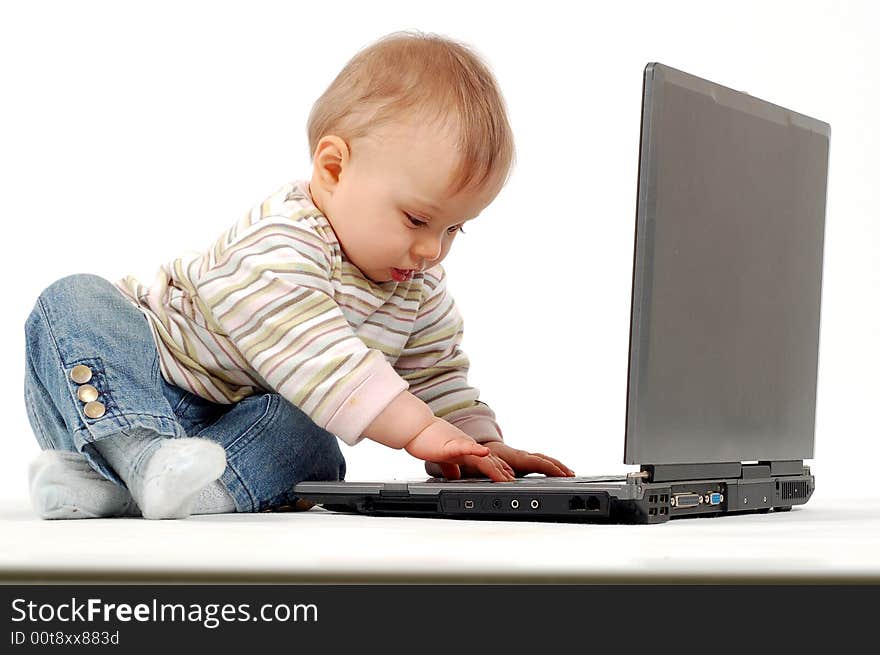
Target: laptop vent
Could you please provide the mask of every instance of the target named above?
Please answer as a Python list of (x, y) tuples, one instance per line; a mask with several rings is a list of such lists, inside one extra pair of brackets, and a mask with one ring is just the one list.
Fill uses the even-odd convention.
[(788, 482), (782, 482), (782, 498), (785, 499), (806, 498), (808, 495), (808, 485), (807, 481), (792, 481)]

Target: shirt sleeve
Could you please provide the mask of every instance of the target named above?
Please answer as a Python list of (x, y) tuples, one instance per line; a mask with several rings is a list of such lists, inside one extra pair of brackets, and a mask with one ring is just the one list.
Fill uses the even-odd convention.
[(307, 414), (314, 422), (352, 446), (362, 439), (363, 431), (407, 385), (380, 351), (368, 348), (353, 330), (335, 300), (331, 281), (332, 261), (330, 246), (310, 223), (281, 216), (268, 216), (253, 224), (232, 230), (214, 246), (195, 288), (204, 313), (212, 319), (214, 329), (229, 338), (245, 359), (276, 392)]
[(494, 412), (484, 403), (478, 400), (479, 391), (467, 383), (469, 360), (461, 348), (463, 333), (463, 320), (447, 288), (445, 271), (438, 266), (427, 272), (425, 280), (425, 294), (412, 332), (405, 347), (394, 366), (398, 374), (409, 383), (411, 392), (429, 405), (435, 416), (442, 418), (460, 429), (480, 443), (503, 440), (502, 432), (496, 421)]

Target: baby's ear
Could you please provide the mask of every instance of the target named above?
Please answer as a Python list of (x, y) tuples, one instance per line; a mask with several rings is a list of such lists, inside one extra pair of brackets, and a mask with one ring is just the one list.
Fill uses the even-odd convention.
[(350, 159), (350, 149), (343, 139), (335, 135), (328, 135), (321, 138), (316, 147), (314, 155), (314, 173), (320, 183), (326, 190), (331, 191), (338, 183), (343, 169), (347, 166)]

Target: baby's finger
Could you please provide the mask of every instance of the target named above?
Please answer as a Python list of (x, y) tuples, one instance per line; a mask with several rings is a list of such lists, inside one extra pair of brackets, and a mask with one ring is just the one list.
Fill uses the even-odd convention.
[(440, 462), (439, 465), (443, 474), (443, 477), (449, 480), (456, 480), (460, 478), (461, 474), (459, 466), (455, 464)]
[(489, 466), (481, 470), (482, 473), (491, 480), (497, 482), (504, 481), (508, 481), (508, 476), (496, 466)]
[(499, 457), (497, 457), (504, 471), (510, 475), (515, 476), (514, 469), (506, 461)]
[(470, 455), (481, 457), (488, 455), (491, 451), (486, 447), (472, 440), (463, 439), (456, 439), (447, 443), (445, 449), (450, 458), (465, 456)]
[(528, 457), (528, 466), (532, 471), (555, 477), (565, 477), (568, 473), (548, 459), (546, 459), (538, 455), (533, 454)]
[(541, 453), (534, 453), (534, 455), (541, 457), (552, 462), (564, 471), (570, 476), (575, 476), (575, 472), (571, 469), (563, 464), (558, 460), (554, 458), (545, 455)]
[(490, 456), (498, 468), (502, 471), (510, 478), (515, 478), (515, 472), (507, 462), (502, 458), (494, 453)]
[(503, 459), (499, 457), (499, 461), (503, 470), (510, 480), (514, 480), (516, 476), (514, 469)]
[(480, 460), (478, 466), (481, 472), (492, 480), (497, 482), (508, 481), (513, 477), (505, 472), (495, 457), (488, 457)]
[(493, 452), (488, 457), (499, 466), (503, 468), (507, 467), (507, 462), (502, 458), (498, 455)]

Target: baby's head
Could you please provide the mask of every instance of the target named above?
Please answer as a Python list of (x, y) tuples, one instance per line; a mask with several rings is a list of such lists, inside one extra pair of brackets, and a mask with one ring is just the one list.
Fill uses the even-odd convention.
[(310, 192), (319, 209), (328, 217), (348, 259), (374, 282), (401, 281), (442, 261), (462, 224), (476, 217), (496, 197), (508, 178), (514, 160), (514, 146), (505, 106), (494, 77), (480, 58), (465, 46), (438, 36), (415, 33), (394, 33), (361, 51), (350, 61), (314, 105), (308, 123), (309, 144), (314, 161)]

